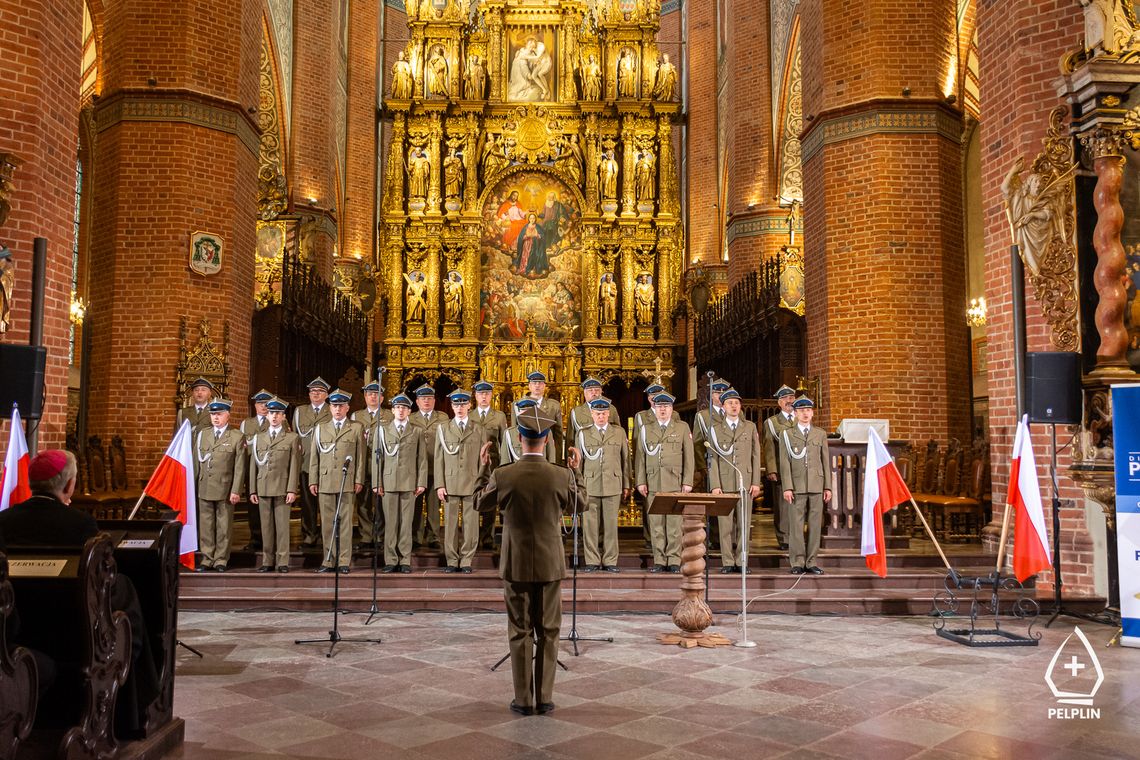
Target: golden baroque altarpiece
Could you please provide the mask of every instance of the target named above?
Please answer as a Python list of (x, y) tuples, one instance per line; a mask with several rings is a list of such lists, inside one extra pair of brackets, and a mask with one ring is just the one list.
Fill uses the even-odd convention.
[(529, 370), (545, 371), (551, 392), (575, 404), (582, 374), (633, 381), (658, 360), (671, 367), (676, 344), (671, 314), (679, 298), (684, 258), (674, 131), (680, 108), (678, 69), (656, 45), (661, 5), (654, 0), (566, 0), (562, 3), (490, 0), (472, 8), (461, 0), (410, 0), (407, 4), (410, 40), (394, 64), (383, 116), (392, 123), (384, 174), (380, 267), (389, 306), (386, 335), (389, 395), (418, 374), (432, 381), (444, 374), (466, 389), (479, 377), (496, 383), (499, 396), (521, 397)]

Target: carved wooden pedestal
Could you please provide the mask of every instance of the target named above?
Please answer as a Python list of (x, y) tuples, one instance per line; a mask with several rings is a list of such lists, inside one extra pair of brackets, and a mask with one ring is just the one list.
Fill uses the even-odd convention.
[(686, 506), (683, 514), (682, 559), (681, 571), (684, 577), (681, 586), (683, 596), (672, 612), (673, 622), (681, 629), (681, 633), (659, 634), (658, 641), (663, 644), (678, 645), (686, 648), (728, 646), (731, 642), (720, 634), (703, 632), (712, 624), (712, 611), (702, 598), (704, 592), (705, 546), (706, 532), (704, 528), (706, 518), (703, 508), (698, 506)]

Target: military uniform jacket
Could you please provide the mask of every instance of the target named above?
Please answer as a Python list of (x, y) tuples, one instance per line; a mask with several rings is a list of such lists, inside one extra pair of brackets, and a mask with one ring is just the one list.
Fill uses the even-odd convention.
[(635, 445), (635, 481), (637, 485), (646, 485), (650, 492), (677, 492), (684, 485), (692, 486), (694, 470), (694, 451), (691, 433), (686, 423), (673, 418), (664, 430), (656, 420), (640, 429)]
[(293, 416), (293, 430), (299, 435), (302, 461), (302, 470), (306, 473), (310, 471), (312, 446), (311, 442), (313, 429), (318, 424), (331, 420), (331, 410), (327, 401), (321, 408), (319, 412), (315, 411), (311, 404), (306, 404), (295, 408)]
[(211, 427), (211, 422), (208, 410), (205, 406), (200, 409), (196, 408), (192, 403), (182, 408), (177, 414), (175, 424), (175, 432), (180, 428), (184, 420), (189, 420), (192, 428), (192, 432), (196, 433), (200, 429), (204, 427)]
[(571, 512), (577, 504), (580, 508), (585, 506), (585, 492), (580, 481), (572, 477), (569, 469), (546, 461), (543, 457), (525, 456), (520, 461), (491, 471), (488, 466), (481, 470), (475, 495), (475, 506), (480, 512), (500, 511), (503, 528), (502, 546), (499, 566), (501, 578), (509, 582), (545, 582), (560, 581), (565, 574), (566, 561), (561, 532), (563, 515)]
[(353, 490), (356, 484), (363, 484), (368, 453), (364, 443), (363, 426), (350, 420), (345, 420), (340, 431), (336, 431), (332, 420), (318, 424), (311, 436), (310, 464), (308, 469), (310, 485), (318, 485), (318, 493), (340, 493), (343, 467), (347, 456), (353, 457), (343, 486), (346, 492)]
[(710, 491), (714, 488), (718, 488), (727, 493), (735, 493), (738, 488), (738, 475), (727, 462), (735, 464), (743, 475), (743, 483), (746, 490), (749, 486), (762, 484), (761, 463), (761, 445), (755, 424), (740, 416), (734, 432), (726, 419), (717, 423), (709, 430), (709, 442), (717, 453), (712, 455), (708, 479), (708, 487)]
[(382, 407), (378, 407), (374, 413), (365, 408), (352, 413), (350, 419), (362, 425), (364, 429), (364, 435), (366, 444), (371, 447), (373, 438), (377, 424), (385, 424), (394, 420), (394, 416), (391, 411)]
[(782, 411), (769, 417), (763, 422), (761, 432), (763, 444), (763, 466), (766, 473), (779, 473), (779, 449), (781, 444), (780, 439), (781, 435), (784, 430), (796, 427), (794, 416), (789, 419)]
[(710, 413), (708, 409), (700, 410), (696, 414), (692, 431), (694, 442), (694, 446), (698, 459), (703, 464), (705, 448), (703, 443), (708, 440), (711, 426), (726, 419), (722, 408), (714, 408), (712, 412), (712, 419), (710, 423)]
[(244, 419), (239, 428), (245, 438), (247, 446), (252, 444), (253, 439), (259, 432), (263, 432), (269, 429), (268, 417), (261, 418), (261, 420), (256, 416), (252, 416)]
[[(548, 439), (552, 441), (556, 456), (564, 450), (564, 434), (561, 407), (557, 400), (544, 396), (537, 406), (540, 415), (555, 421), (554, 425), (549, 429)], [(517, 422), (517, 408), (515, 408), (514, 417)]]
[[(634, 416), (634, 435), (635, 441), (640, 434), (640, 430), (644, 427), (650, 425), (659, 425), (652, 408), (640, 411)], [(675, 409), (672, 412), (671, 420), (676, 421), (679, 417)]]
[(480, 468), (479, 456), (481, 448), (488, 439), (488, 431), (469, 416), (466, 421), (465, 429), (461, 430), (457, 420), (453, 419), (437, 428), (434, 462), (434, 487), (444, 487), (449, 495), (460, 496), (469, 496), (474, 493)]
[(604, 433), (592, 424), (580, 430), (573, 444), (578, 448), (581, 458), (579, 472), (587, 493), (590, 497), (602, 497), (619, 496), (623, 490), (630, 488), (630, 469), (627, 437), (624, 430), (617, 424), (608, 424)]
[(301, 469), (300, 440), (298, 434), (285, 430), (284, 425), (273, 440), (268, 430), (257, 434), (249, 445), (250, 463), (250, 492), (261, 497), (282, 497), (289, 493), (300, 493), (300, 475)]
[(492, 408), (487, 410), (486, 418), (480, 418), (480, 410), (476, 407), (472, 408), (469, 416), (484, 427), (487, 431), (489, 438), (497, 442), (501, 440), (504, 431), (510, 426), (506, 415), (501, 411)]
[(244, 438), (238, 429), (226, 429), (219, 438), (215, 439), (212, 426), (198, 430), (194, 435), (194, 445), (197, 497), (205, 501), (227, 501), (232, 493), (241, 493), (246, 473), (247, 465), (244, 447)]
[(416, 410), (410, 414), (409, 422), (419, 429), (423, 440), (422, 445), (427, 457), (429, 477), (435, 477), (433, 472), (436, 438), (436, 430), (439, 426), (447, 423), (449, 419), (446, 414), (438, 410), (433, 410), (427, 420), (420, 411)]
[[(583, 403), (573, 409), (570, 416), (570, 423), (573, 440), (576, 441), (578, 433), (582, 430), (594, 426), (591, 409), (587, 403)], [(620, 419), (617, 411), (612, 405), (609, 410), (608, 426), (620, 426)]]
[[(517, 425), (506, 429), (502, 434), (499, 450), (499, 464), (503, 465), (512, 463), (520, 459), (522, 450)], [(557, 458), (552, 437), (548, 433), (544, 450), (544, 455), (547, 461), (557, 464)]]
[(411, 424), (410, 419), (405, 422), (403, 433), (399, 433), (395, 419), (377, 427), (373, 443), (372, 472), (372, 485), (381, 485), (385, 493), (413, 492), (418, 488), (426, 488), (428, 480), (428, 462), (423, 442), (422, 431)]
[(805, 439), (798, 425), (794, 425), (780, 433), (779, 464), (779, 475), (782, 490), (793, 490), (796, 494), (807, 493), (821, 493), (825, 490), (830, 490), (830, 458), (826, 434), (821, 428), (811, 427)]

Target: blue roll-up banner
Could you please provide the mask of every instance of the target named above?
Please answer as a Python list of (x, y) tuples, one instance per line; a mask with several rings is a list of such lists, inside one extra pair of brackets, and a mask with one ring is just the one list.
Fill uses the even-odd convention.
[(1111, 386), (1114, 445), (1116, 496), (1116, 524), (1121, 610), (1123, 634), (1120, 644), (1140, 648), (1140, 385), (1119, 384)]

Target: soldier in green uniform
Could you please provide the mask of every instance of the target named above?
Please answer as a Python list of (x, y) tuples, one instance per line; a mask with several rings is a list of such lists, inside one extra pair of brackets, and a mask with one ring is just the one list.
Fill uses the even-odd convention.
[[(571, 446), (577, 439), (578, 432), (583, 429), (592, 427), (594, 423), (591, 407), (591, 402), (602, 397), (603, 386), (601, 382), (595, 378), (589, 376), (580, 386), (583, 392), (584, 402), (573, 409), (570, 414)], [(620, 419), (616, 408), (611, 404), (609, 408), (608, 425), (620, 426)]]
[(382, 497), (386, 529), (384, 533), (384, 553), (385, 563), (381, 570), (385, 573), (411, 573), (412, 527), (415, 499), (427, 489), (428, 477), (427, 455), (424, 450), (423, 435), (410, 421), (412, 402), (405, 394), (398, 394), (392, 400), (393, 420), (377, 426), (373, 440), (374, 454), (372, 458), (374, 493)]
[(703, 409), (697, 412), (693, 429), (694, 447), (699, 464), (704, 467), (707, 459), (704, 444), (709, 438), (709, 432), (713, 424), (724, 419), (724, 409), (722, 403), (722, 394), (730, 389), (730, 384), (725, 380), (717, 378), (711, 382), (711, 409)]
[[(653, 397), (654, 422), (643, 426), (635, 443), (634, 462), (636, 487), (646, 501), (647, 513), (657, 492), (691, 492), (694, 472), (694, 453), (691, 433), (687, 424), (674, 416), (673, 404), (676, 398), (667, 393), (661, 392)], [(680, 572), (681, 516), (649, 515), (654, 565), (649, 572)]]
[(270, 572), (275, 566), (277, 573), (287, 573), (289, 569), (290, 539), (290, 511), (300, 492), (301, 458), (299, 436), (285, 428), (286, 402), (277, 398), (272, 398), (266, 403), (268, 428), (254, 435), (249, 447), (250, 455), (250, 501), (258, 507), (263, 541), (262, 563), (257, 572)]
[[(503, 433), (499, 450), (499, 465), (511, 464), (519, 459), (522, 451), (518, 426), (514, 425), (506, 429)], [(544, 455), (549, 462), (557, 464), (557, 457), (551, 436), (547, 435), (545, 444)], [(527, 396), (514, 403), (514, 415), (516, 416), (524, 410), (536, 406), (535, 401)]]
[[(366, 478), (364, 489), (356, 497), (356, 513), (360, 530), (361, 544), (372, 548), (372, 544), (379, 543), (384, 526), (382, 508), (378, 509), (371, 479), (372, 468), (371, 463), (365, 468)], [(393, 420), (393, 413), (382, 407), (383, 392), (379, 382), (372, 382), (363, 386), (362, 390), (366, 407), (352, 413), (351, 419), (363, 426), (366, 446), (371, 450), (376, 427)], [(374, 526), (377, 530), (375, 537), (373, 533)]]
[[(488, 435), (496, 444), (491, 454), (492, 464), (498, 464), (499, 460), (497, 449), (504, 433), (510, 425), (505, 413), (491, 407), (494, 385), (481, 379), (473, 385), (475, 404), (471, 414), (487, 431)], [(494, 526), (497, 515), (493, 512), (488, 513), (478, 513), (481, 521), (479, 543), (482, 548), (494, 549)]]
[(546, 418), (556, 420), (549, 433), (558, 463), (562, 461), (564, 446), (564, 435), (562, 423), (562, 411), (558, 401), (545, 396), (546, 384), (546, 377), (544, 373), (538, 370), (530, 372), (527, 376), (529, 393), (527, 397), (535, 401), (538, 414)]
[[(437, 428), (448, 421), (447, 414), (435, 409), (436, 400), (434, 388), (425, 384), (414, 391), (417, 410), (410, 418), (412, 424), (420, 430), (427, 459), (428, 475), (428, 483), (425, 491), (416, 503), (413, 524), (413, 546), (421, 545), (431, 548), (440, 548), (440, 503), (434, 481), (434, 459)], [(426, 512), (426, 524), (424, 518)]]
[(207, 406), (211, 426), (197, 430), (194, 444), (199, 530), (199, 550), (202, 555), (201, 570), (212, 568), (220, 573), (226, 571), (231, 549), (230, 542), (233, 518), (233, 506), (239, 502), (246, 473), (246, 457), (243, 437), (239, 430), (228, 428), (232, 401), (217, 399)]
[[(623, 429), (612, 420), (612, 404), (606, 398), (596, 398), (589, 402), (592, 417), (591, 424), (578, 430), (573, 445), (568, 450), (568, 465), (577, 470), (586, 490), (588, 507), (582, 520), (585, 572), (600, 570), (618, 573), (618, 514), (622, 503), (630, 496), (630, 469), (627, 437)], [(599, 523), (602, 536), (602, 550), (599, 552)]]
[(763, 457), (763, 465), (765, 472), (765, 503), (771, 507), (778, 549), (785, 551), (788, 547), (787, 535), (788, 509), (783, 499), (783, 490), (780, 486), (779, 477), (779, 440), (783, 431), (794, 426), (795, 422), (792, 405), (795, 399), (795, 391), (784, 384), (775, 394), (775, 398), (780, 408), (779, 412), (770, 416), (762, 423)]
[(191, 403), (180, 409), (176, 417), (174, 428), (176, 432), (185, 420), (189, 420), (193, 432), (210, 425), (209, 412), (207, 408), (211, 400), (216, 395), (216, 390), (210, 381), (203, 377), (199, 377), (190, 383)]
[(308, 547), (315, 546), (318, 534), (318, 500), (310, 487), (309, 474), (311, 466), (312, 434), (316, 426), (331, 419), (330, 410), (326, 402), (330, 388), (329, 384), (318, 376), (307, 385), (310, 404), (295, 407), (293, 418), (293, 430), (299, 435), (302, 459), (301, 480), (301, 523), (302, 545)]
[[(438, 427), (434, 458), (435, 482), (439, 499), (445, 506), (444, 545), (446, 563), (445, 572), (472, 573), (471, 565), (478, 543), (478, 513), (474, 507), (473, 495), (480, 466), (480, 453), (485, 443), (492, 440), (485, 429), (470, 417), (471, 394), (464, 390), (455, 390), (449, 396), (455, 416), (449, 422)], [(462, 522), (462, 541), (459, 537), (460, 518)]]
[[(249, 398), (254, 406), (254, 414), (244, 419), (238, 428), (244, 437), (247, 451), (257, 433), (267, 430), (269, 426), (267, 404), (275, 396), (267, 390), (262, 389)], [(257, 552), (262, 550), (262, 536), (259, 510), (256, 504), (246, 499), (241, 506), (250, 530), (250, 541), (245, 550)], [(248, 482), (252, 485), (252, 476)]]
[[(646, 388), (647, 402), (647, 408), (638, 412), (634, 417), (633, 430), (633, 442), (636, 449), (642, 431), (646, 425), (656, 424), (656, 419), (653, 407), (653, 400), (656, 395), (665, 392), (665, 387), (658, 383), (653, 383)], [(647, 548), (652, 548), (652, 539), (648, 509), (648, 501), (641, 504), (642, 514), (643, 537)], [(671, 418), (677, 418), (675, 410)]]
[[(803, 395), (792, 403), (797, 423), (781, 433), (779, 459), (780, 484), (785, 502), (791, 506), (788, 524), (789, 558), (792, 574), (809, 573), (822, 576), (823, 570), (816, 564), (822, 529), (823, 505), (831, 500), (830, 477), (830, 460), (826, 432), (811, 425), (814, 412), (814, 402)], [(805, 518), (809, 528), (806, 548), (804, 542), (804, 528)]]
[(561, 532), (563, 515), (585, 506), (585, 491), (568, 469), (548, 462), (543, 455), (545, 440), (556, 420), (540, 415), (537, 405), (522, 409), (517, 416), (522, 450), (519, 461), (491, 471), (490, 442), (483, 446), (482, 465), (475, 496), (476, 507), (481, 511), (499, 510), (503, 520), (503, 540), (499, 574), (503, 578), (514, 693), (509, 709), (521, 715), (546, 714), (555, 708), (552, 696), (561, 621), (561, 584), (566, 564)]
[[(761, 445), (755, 424), (741, 417), (741, 397), (735, 389), (727, 389), (721, 396), (724, 413), (723, 420), (715, 420), (708, 433), (708, 450), (712, 453), (708, 476), (708, 489), (715, 494), (738, 492), (741, 480), (746, 491), (745, 502), (741, 507), (744, 519), (749, 522), (749, 535), (753, 500), (761, 493)], [(739, 508), (728, 515), (718, 517), (722, 566), (721, 573), (748, 572), (742, 561), (747, 545), (742, 542), (740, 521), (742, 514)], [(730, 464), (740, 469), (740, 477)]]
[[(368, 452), (364, 443), (364, 432), (362, 426), (347, 419), (351, 394), (337, 389), (328, 395), (331, 419), (316, 426), (311, 435), (311, 444), (309, 474), (310, 492), (319, 499), (322, 533), (323, 565), (315, 572), (329, 572), (335, 567), (341, 573), (347, 574), (351, 565), (352, 545), (351, 541), (355, 494), (363, 489)], [(340, 512), (335, 536), (333, 527), (339, 502)]]

